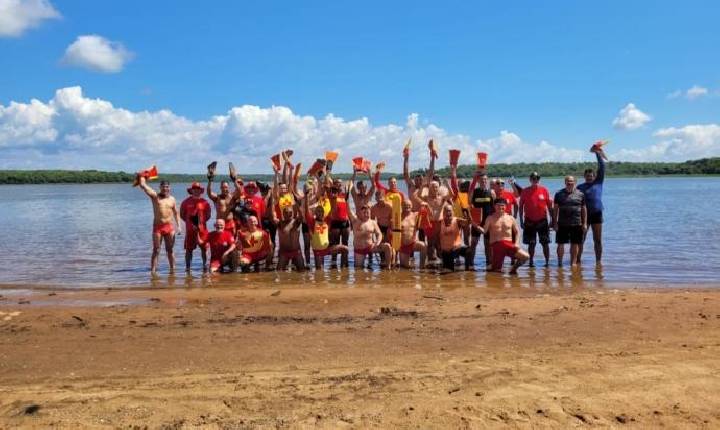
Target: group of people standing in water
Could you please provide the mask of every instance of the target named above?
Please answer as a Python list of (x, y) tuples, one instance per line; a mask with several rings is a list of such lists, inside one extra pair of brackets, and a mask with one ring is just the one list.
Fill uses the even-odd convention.
[(152, 200), (154, 215), (152, 245), (151, 272), (157, 271), (160, 248), (164, 242), (171, 272), (175, 268), (174, 245), (176, 236), (184, 233), (185, 267), (190, 271), (194, 250), (199, 249), (204, 269), (213, 272), (306, 269), (311, 266), (320, 271), (328, 258), (332, 267), (347, 267), (352, 252), (355, 268), (365, 268), (377, 262), (383, 268), (428, 268), (451, 271), (461, 268), (474, 271), (476, 251), (482, 238), (486, 271), (501, 271), (505, 260), (510, 259), (510, 274), (527, 261), (533, 267), (536, 243), (540, 241), (546, 267), (550, 258), (550, 230), (555, 230), (558, 266), (564, 264), (565, 244), (570, 244), (570, 265), (580, 264), (588, 228), (592, 230), (596, 263), (602, 260), (603, 186), (606, 157), (600, 141), (590, 149), (597, 156), (598, 168), (584, 171), (585, 183), (577, 185), (574, 176), (565, 176), (565, 186), (551, 198), (537, 171), (530, 174), (529, 185), (523, 187), (515, 181), (488, 177), (485, 162), (488, 155), (478, 152), (478, 168), (470, 180), (457, 178), (458, 150), (450, 150), (450, 176), (443, 179), (436, 174), (435, 165), (438, 155), (434, 142), (429, 140), (430, 163), (425, 173), (409, 176), (410, 144), (403, 151), (403, 174), (408, 193), (399, 190), (397, 177), (390, 177), (384, 185), (380, 178), (385, 163), (378, 163), (373, 171), (371, 162), (361, 157), (353, 158), (353, 174), (349, 181), (333, 177), (332, 168), (338, 154), (331, 151), (312, 165), (300, 189), (301, 163), (293, 164), (291, 149), (271, 157), (274, 175), (272, 184), (241, 180), (230, 162), (230, 181), (220, 181), (218, 193), (213, 190), (217, 162), (208, 165), (207, 188), (195, 181), (187, 190), (189, 196), (178, 206), (167, 181), (160, 181), (159, 192), (148, 186), (148, 173), (138, 173), (137, 183)]

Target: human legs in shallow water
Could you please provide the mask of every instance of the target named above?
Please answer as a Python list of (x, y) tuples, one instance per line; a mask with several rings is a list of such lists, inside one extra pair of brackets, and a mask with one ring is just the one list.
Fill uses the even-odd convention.
[[(596, 264), (601, 264), (602, 260), (603, 249), (602, 238), (602, 222), (590, 224), (590, 229), (592, 232), (594, 248)], [(577, 264), (580, 264), (584, 248), (584, 243), (586, 239), (588, 231), (586, 231), (584, 235), (582, 243), (580, 245), (577, 258)]]

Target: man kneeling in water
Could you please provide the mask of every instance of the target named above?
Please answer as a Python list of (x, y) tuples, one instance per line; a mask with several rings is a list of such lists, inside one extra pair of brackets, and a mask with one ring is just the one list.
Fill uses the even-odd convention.
[(468, 221), (453, 216), (453, 209), (450, 204), (446, 204), (442, 210), (442, 219), (439, 229), (439, 241), (443, 270), (455, 271), (455, 259), (458, 257), (463, 257), (465, 261), (465, 269), (468, 270), (472, 265), (472, 254), (464, 244), (462, 239), (461, 232), (467, 225)]
[(308, 225), (311, 235), (311, 243), (314, 255), (315, 263), (315, 270), (323, 270), (325, 257), (334, 253), (348, 254), (348, 246), (340, 244), (331, 245), (329, 239), (329, 226), (325, 219), (324, 207), (318, 205), (314, 209), (314, 218), (309, 220)]
[(365, 263), (366, 256), (376, 253), (381, 253), (383, 257), (382, 267), (390, 267), (393, 257), (393, 251), (390, 244), (382, 241), (383, 234), (376, 220), (370, 218), (370, 206), (366, 204), (360, 208), (357, 216), (350, 210), (351, 223), (353, 231), (354, 251), (354, 266), (357, 268), (363, 268)]
[(507, 202), (504, 198), (497, 198), (494, 203), (494, 213), (488, 217), (482, 229), (484, 234), (488, 234), (491, 251), (491, 271), (500, 272), (502, 268), (505, 257), (509, 257), (514, 258), (514, 262), (510, 271), (511, 275), (517, 273), (517, 268), (529, 259), (529, 254), (521, 248), (519, 230), (515, 218), (507, 214), (505, 210)]
[(285, 206), (282, 210), (282, 220), (273, 220), (278, 226), (279, 253), (277, 271), (286, 271), (291, 261), (297, 271), (301, 271), (305, 269), (305, 264), (300, 245), (300, 237), (302, 221), (302, 216), (296, 204), (292, 206)]
[(267, 270), (271, 264), (274, 249), (268, 232), (259, 228), (259, 222), (256, 216), (249, 216), (247, 230), (240, 230), (238, 233), (238, 239), (241, 244), (242, 249), (239, 258), (239, 263), (243, 271), (247, 271), (252, 265), (258, 272), (260, 262), (265, 260)]
[(230, 231), (225, 229), (225, 221), (222, 219), (217, 219), (214, 224), (215, 230), (209, 233), (204, 241), (199, 231), (197, 234), (197, 240), (200, 245), (205, 246), (208, 244), (210, 248), (210, 273), (223, 272), (225, 266), (229, 267), (231, 272), (236, 271), (236, 262), (234, 256), (234, 252), (236, 247), (235, 243), (235, 239), (233, 235)]

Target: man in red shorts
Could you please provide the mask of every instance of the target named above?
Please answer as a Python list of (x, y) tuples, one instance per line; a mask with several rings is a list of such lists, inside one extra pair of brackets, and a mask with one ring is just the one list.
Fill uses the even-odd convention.
[(170, 183), (166, 181), (160, 181), (160, 191), (156, 192), (153, 188), (147, 185), (145, 177), (139, 176), (139, 186), (148, 196), (151, 200), (153, 207), (153, 223), (152, 242), (151, 273), (156, 274), (161, 243), (164, 241), (171, 274), (174, 270), (175, 262), (173, 248), (175, 240), (175, 228), (173, 222), (177, 223), (177, 235), (182, 233), (179, 213), (178, 212), (175, 198), (170, 195)]
[[(198, 232), (205, 242), (207, 239), (207, 232), (206, 222), (211, 216), (211, 207), (208, 201), (201, 197), (205, 189), (197, 182), (193, 182), (187, 190), (190, 196), (181, 203), (180, 210), (180, 217), (185, 221), (186, 231), (185, 244), (184, 242), (185, 254), (186, 270), (190, 271), (194, 249), (199, 245), (197, 241)], [(203, 270), (207, 270), (207, 246), (200, 245), (201, 254), (203, 265)]]
[(484, 234), (489, 235), (489, 241), (492, 252), (491, 271), (501, 272), (505, 257), (509, 257), (515, 260), (509, 273), (513, 274), (517, 273), (517, 268), (529, 259), (529, 254), (522, 249), (520, 245), (520, 241), (519, 230), (515, 218), (507, 214), (505, 210), (508, 202), (502, 198), (497, 198), (494, 203), (494, 213), (488, 217), (482, 229)]
[(209, 233), (205, 241), (198, 231), (197, 238), (198, 244), (202, 246), (209, 246), (210, 250), (210, 265), (209, 270), (211, 273), (218, 272), (223, 272), (224, 266), (229, 266), (231, 272), (235, 271), (235, 259), (233, 253), (236, 247), (234, 236), (231, 231), (225, 228), (225, 221), (221, 218), (216, 220), (214, 225), (215, 230)]

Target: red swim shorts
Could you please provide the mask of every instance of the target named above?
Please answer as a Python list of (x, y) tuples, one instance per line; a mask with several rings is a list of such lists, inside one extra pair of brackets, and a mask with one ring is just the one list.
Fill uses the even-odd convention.
[[(197, 237), (198, 228), (194, 226), (187, 226), (186, 236), (184, 242), (184, 249), (187, 251), (191, 251), (198, 247)], [(204, 248), (208, 248), (209, 244), (207, 243), (208, 235), (208, 231), (204, 228), (199, 228), (200, 236), (205, 243)]]
[(158, 224), (153, 226), (153, 234), (160, 235), (162, 236), (167, 235), (174, 234), (175, 232), (174, 225), (171, 223), (164, 223), (162, 224)]
[(498, 241), (491, 244), (492, 258), (492, 271), (501, 271), (505, 257), (514, 257), (518, 250), (515, 244), (511, 241), (503, 240), (505, 241)]
[(399, 251), (401, 254), (408, 255), (412, 256), (414, 253), (414, 249), (416, 242), (417, 241), (414, 241), (406, 245), (401, 245)]
[(354, 249), (354, 253), (360, 255), (368, 255), (372, 253), (372, 249), (371, 247), (367, 247), (365, 248), (356, 248)]
[(265, 251), (260, 251), (258, 252), (243, 252), (241, 255), (242, 260), (249, 261), (245, 264), (253, 264), (261, 261), (267, 258), (269, 252)]

